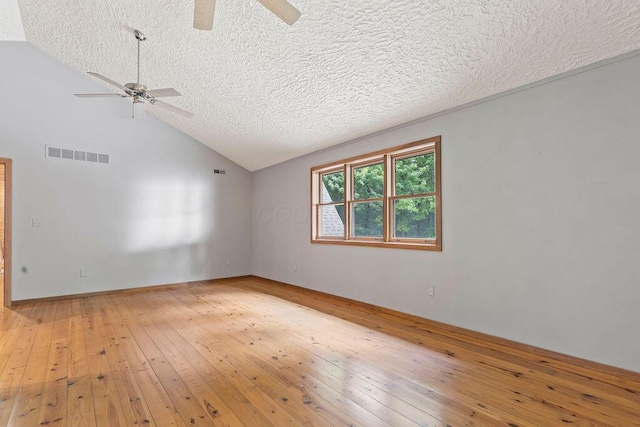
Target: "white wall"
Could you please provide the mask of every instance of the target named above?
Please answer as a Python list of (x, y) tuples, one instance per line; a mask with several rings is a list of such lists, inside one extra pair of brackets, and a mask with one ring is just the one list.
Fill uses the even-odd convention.
[[(70, 69), (24, 42), (0, 42), (0, 157), (13, 158), (13, 300), (244, 275), (250, 273), (250, 192), (251, 180), (249, 172), (152, 116), (142, 120), (132, 120), (130, 99), (78, 99), (72, 93), (102, 92), (106, 90), (85, 76)], [(45, 159), (45, 144), (104, 152), (111, 155), (110, 165), (99, 165), (67, 160)], [(32, 218), (44, 221), (44, 228), (32, 228)], [(213, 175), (213, 168), (226, 169), (226, 175)], [(87, 277), (81, 279), (79, 269), (87, 270)]]
[[(258, 171), (253, 174), (253, 245), (252, 274), (359, 300), (623, 368), (640, 371), (640, 77), (640, 55), (399, 129)], [(443, 252), (315, 245), (309, 243), (309, 170), (311, 166), (442, 134)], [(436, 285), (436, 298), (427, 297), (427, 287)]]

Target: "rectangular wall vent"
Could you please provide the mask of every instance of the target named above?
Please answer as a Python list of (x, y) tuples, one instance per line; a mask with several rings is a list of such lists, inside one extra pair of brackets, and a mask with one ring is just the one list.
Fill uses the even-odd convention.
[(61, 158), (61, 149), (56, 147), (48, 146), (47, 147), (47, 157)]
[(64, 148), (60, 151), (62, 152), (61, 157), (61, 158), (66, 159), (73, 159), (73, 155), (74, 151), (69, 149), (64, 149)]
[(82, 150), (77, 150), (46, 145), (46, 158), (54, 158), (96, 163), (109, 164), (110, 160), (110, 156), (108, 154), (84, 151)]

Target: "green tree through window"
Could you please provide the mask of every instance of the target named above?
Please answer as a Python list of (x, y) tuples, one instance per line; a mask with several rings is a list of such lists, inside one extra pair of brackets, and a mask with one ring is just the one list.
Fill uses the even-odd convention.
[[(419, 238), (431, 239), (435, 238), (435, 197), (416, 197), (396, 200), (394, 204), (394, 228), (396, 237)], [(395, 195), (399, 196), (435, 192), (435, 157), (433, 153), (400, 159), (395, 161)], [(354, 200), (381, 197), (383, 193), (383, 164), (379, 164), (371, 166), (354, 169)], [(372, 203), (356, 207), (357, 217), (354, 233), (355, 236), (376, 236), (381, 234), (382, 215), (381, 204)], [(323, 175), (323, 182), (333, 201), (344, 200), (344, 174), (340, 173)], [(337, 210), (344, 223), (344, 206), (338, 206)]]
[[(436, 205), (435, 197), (421, 197), (397, 199), (394, 203), (394, 229), (395, 237), (402, 238), (418, 238), (431, 239), (435, 238), (435, 211)], [(435, 191), (435, 154), (431, 153), (395, 160), (395, 196), (401, 196), (424, 193), (430, 193)]]

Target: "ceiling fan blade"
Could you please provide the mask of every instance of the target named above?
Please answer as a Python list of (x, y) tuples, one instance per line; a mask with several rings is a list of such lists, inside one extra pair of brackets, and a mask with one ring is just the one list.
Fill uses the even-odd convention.
[(298, 19), (301, 15), (301, 12), (292, 5), (286, 0), (258, 0), (259, 2), (282, 20), (289, 25), (293, 25)]
[(211, 30), (213, 23), (215, 7), (215, 0), (195, 0), (194, 17), (193, 28), (201, 30)]
[(166, 97), (177, 96), (181, 96), (181, 94), (176, 90), (172, 88), (164, 88), (162, 89), (158, 89), (148, 90), (147, 89), (146, 94), (153, 98)]
[(152, 99), (148, 101), (153, 105), (157, 106), (188, 118), (192, 117), (194, 115), (190, 112), (186, 111), (174, 106), (161, 101), (154, 99)]
[(74, 94), (74, 96), (83, 98), (96, 97), (127, 97), (127, 95), (117, 94), (113, 93), (109, 93), (107, 94)]
[(106, 82), (112, 85), (117, 87), (126, 92), (127, 88), (120, 84), (108, 78), (97, 73), (91, 72), (87, 73)]

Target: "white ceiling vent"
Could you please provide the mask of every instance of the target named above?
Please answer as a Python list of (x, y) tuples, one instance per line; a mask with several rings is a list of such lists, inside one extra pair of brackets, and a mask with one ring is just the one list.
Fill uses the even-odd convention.
[(108, 154), (64, 148), (46, 145), (46, 158), (55, 158), (72, 160), (95, 163), (109, 164), (110, 158)]

